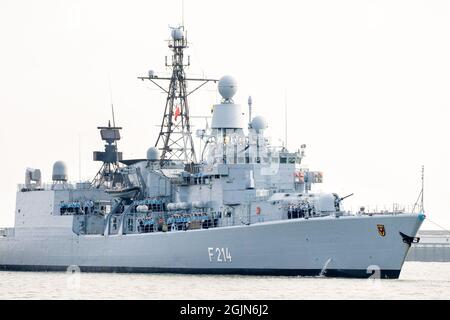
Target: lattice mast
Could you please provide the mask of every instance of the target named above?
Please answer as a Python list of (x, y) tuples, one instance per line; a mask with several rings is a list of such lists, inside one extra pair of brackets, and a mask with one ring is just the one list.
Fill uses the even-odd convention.
[(106, 142), (105, 147), (105, 151), (101, 152), (96, 150), (93, 154), (93, 160), (104, 162), (91, 183), (92, 186), (97, 188), (103, 185), (108, 188), (114, 186), (114, 180), (119, 176), (115, 174), (119, 168), (119, 163), (122, 159), (122, 152), (118, 152), (117, 145), (117, 141), (121, 140), (120, 130), (123, 128), (119, 127), (111, 126), (111, 123), (109, 122), (107, 127), (97, 127), (100, 131), (101, 136), (102, 140)]
[[(142, 80), (149, 80), (165, 92), (167, 96), (163, 118), (161, 124), (160, 131), (157, 139), (155, 145), (161, 152), (161, 160), (173, 159), (174, 160), (181, 160), (187, 163), (195, 163), (197, 162), (191, 130), (189, 105), (187, 97), (192, 93), (210, 81), (218, 81), (214, 79), (192, 78), (186, 78), (184, 68), (190, 66), (190, 60), (189, 55), (186, 64), (184, 60), (184, 49), (188, 48), (188, 44), (185, 31), (183, 26), (175, 28), (171, 28), (171, 38), (168, 45), (172, 52), (171, 63), (168, 63), (167, 55), (165, 65), (173, 70), (171, 77), (158, 77), (153, 71), (149, 71), (148, 77), (137, 77)], [(200, 81), (203, 82), (190, 92), (187, 91), (187, 81)], [(169, 88), (167, 90), (157, 82), (159, 80), (170, 80)]]

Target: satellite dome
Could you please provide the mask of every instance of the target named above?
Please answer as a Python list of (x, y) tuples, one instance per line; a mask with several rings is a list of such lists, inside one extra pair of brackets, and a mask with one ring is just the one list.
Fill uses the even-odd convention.
[(62, 161), (58, 161), (54, 163), (53, 167), (52, 176), (52, 180), (55, 181), (67, 181), (68, 179), (67, 168), (66, 164)]
[(257, 116), (253, 118), (251, 122), (251, 127), (257, 131), (267, 129), (268, 125), (266, 120), (264, 117), (260, 116)]
[(156, 161), (160, 159), (160, 157), (159, 150), (155, 147), (150, 147), (147, 151), (147, 160), (152, 161)]
[(234, 78), (230, 76), (223, 76), (219, 81), (218, 88), (219, 92), (223, 98), (223, 99), (228, 100), (232, 99), (232, 98), (235, 94), (237, 90), (237, 84)]
[(183, 32), (180, 27), (176, 28), (173, 28), (171, 32), (171, 35), (174, 40), (179, 40), (183, 39), (184, 35), (183, 36)]

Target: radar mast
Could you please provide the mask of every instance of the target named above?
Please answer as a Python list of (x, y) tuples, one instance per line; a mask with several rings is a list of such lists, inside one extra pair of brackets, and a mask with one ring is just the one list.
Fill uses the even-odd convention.
[(99, 161), (103, 162), (103, 164), (91, 183), (91, 185), (97, 188), (102, 185), (106, 185), (107, 187), (111, 187), (114, 183), (115, 174), (119, 168), (119, 163), (122, 159), (122, 152), (118, 152), (117, 145), (117, 141), (121, 139), (120, 131), (122, 128), (120, 127), (112, 126), (109, 121), (107, 127), (98, 127), (102, 140), (106, 142), (105, 147), (105, 151), (101, 152), (96, 150), (93, 154), (94, 161)]
[[(186, 163), (197, 163), (193, 140), (191, 130), (189, 105), (187, 97), (210, 81), (216, 82), (219, 80), (202, 78), (187, 78), (185, 72), (184, 68), (190, 66), (190, 60), (189, 55), (186, 64), (184, 60), (184, 49), (188, 48), (188, 44), (185, 30), (183, 25), (171, 29), (171, 37), (168, 46), (172, 52), (171, 62), (168, 63), (167, 55), (165, 65), (173, 70), (171, 77), (159, 77), (151, 70), (146, 77), (138, 77), (138, 79), (144, 80), (148, 80), (164, 91), (167, 95), (164, 113), (160, 128), (160, 132), (156, 141), (155, 145), (161, 152), (161, 160), (180, 160)], [(188, 91), (187, 81), (198, 81), (202, 83), (192, 90)], [(170, 80), (169, 87), (170, 88), (166, 89), (158, 83), (161, 80)]]

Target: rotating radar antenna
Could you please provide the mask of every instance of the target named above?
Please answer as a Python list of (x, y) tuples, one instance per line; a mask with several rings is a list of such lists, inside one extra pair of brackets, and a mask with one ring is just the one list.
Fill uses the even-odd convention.
[(92, 182), (91, 181), (91, 186), (98, 188), (103, 185), (107, 187), (111, 187), (115, 183), (114, 179), (118, 177), (117, 172), (119, 168), (119, 163), (122, 159), (122, 152), (118, 152), (117, 145), (117, 141), (121, 140), (120, 130), (123, 128), (110, 125), (112, 124), (109, 121), (108, 126), (104, 127), (97, 127), (100, 131), (101, 139), (106, 142), (104, 152), (96, 151), (93, 153), (93, 157), (94, 161), (99, 161), (103, 163), (100, 169), (97, 173)]
[[(190, 116), (190, 111), (188, 101), (188, 96), (210, 81), (216, 82), (219, 81), (215, 79), (197, 78), (187, 78), (184, 69), (190, 65), (190, 60), (189, 55), (186, 64), (184, 57), (184, 49), (188, 48), (188, 44), (185, 31), (183, 26), (171, 28), (171, 37), (169, 41), (168, 48), (172, 51), (171, 62), (169, 63), (166, 55), (166, 67), (172, 68), (172, 73), (171, 77), (158, 77), (151, 69), (146, 77), (138, 77), (138, 79), (144, 80), (148, 80), (165, 92), (167, 96), (163, 118), (161, 123), (160, 130), (155, 146), (161, 153), (160, 160), (180, 160), (186, 163), (197, 163), (193, 140), (191, 131)], [(188, 92), (188, 81), (199, 82), (201, 83)], [(169, 81), (169, 85), (168, 89), (164, 88), (160, 83), (162, 81)]]

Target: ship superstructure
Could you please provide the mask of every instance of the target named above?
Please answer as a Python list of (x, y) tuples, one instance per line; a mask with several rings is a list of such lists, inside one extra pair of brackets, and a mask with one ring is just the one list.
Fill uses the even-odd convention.
[[(213, 107), (211, 126), (196, 132), (204, 147), (196, 154), (192, 140), (187, 99), (190, 94), (213, 79), (189, 79), (184, 72), (183, 51), (187, 46), (183, 27), (173, 28), (169, 45), (173, 53), (171, 66), (173, 70), (171, 78), (160, 78), (151, 71), (146, 79), (156, 84), (158, 80), (168, 80), (167, 100), (159, 136), (154, 147), (149, 148), (145, 159), (124, 159), (117, 146), (122, 128), (110, 125), (98, 128), (105, 143), (105, 152), (94, 152), (94, 159), (103, 163), (92, 182), (68, 184), (66, 165), (62, 162), (54, 163), (52, 184), (42, 185), (40, 170), (27, 168), (25, 185), (19, 186), (16, 205), (15, 228), (2, 230), (0, 241), (0, 267), (6, 269), (31, 270), (62, 270), (72, 265), (93, 271), (212, 273), (314, 275), (368, 277), (378, 270), (382, 277), (398, 277), (410, 245), (418, 240), (415, 236), (424, 218), (423, 214), (390, 213), (378, 214), (354, 214), (344, 211), (342, 204), (344, 198), (334, 193), (314, 192), (314, 184), (322, 182), (323, 172), (309, 170), (302, 163), (305, 156), (305, 144), (293, 152), (284, 147), (272, 146), (265, 134), (268, 124), (262, 116), (251, 118), (252, 98), (248, 102), (248, 121), (244, 108), (233, 100), (238, 85), (231, 76), (223, 76), (217, 84), (222, 99)], [(190, 80), (202, 83), (189, 92), (187, 84)]]

